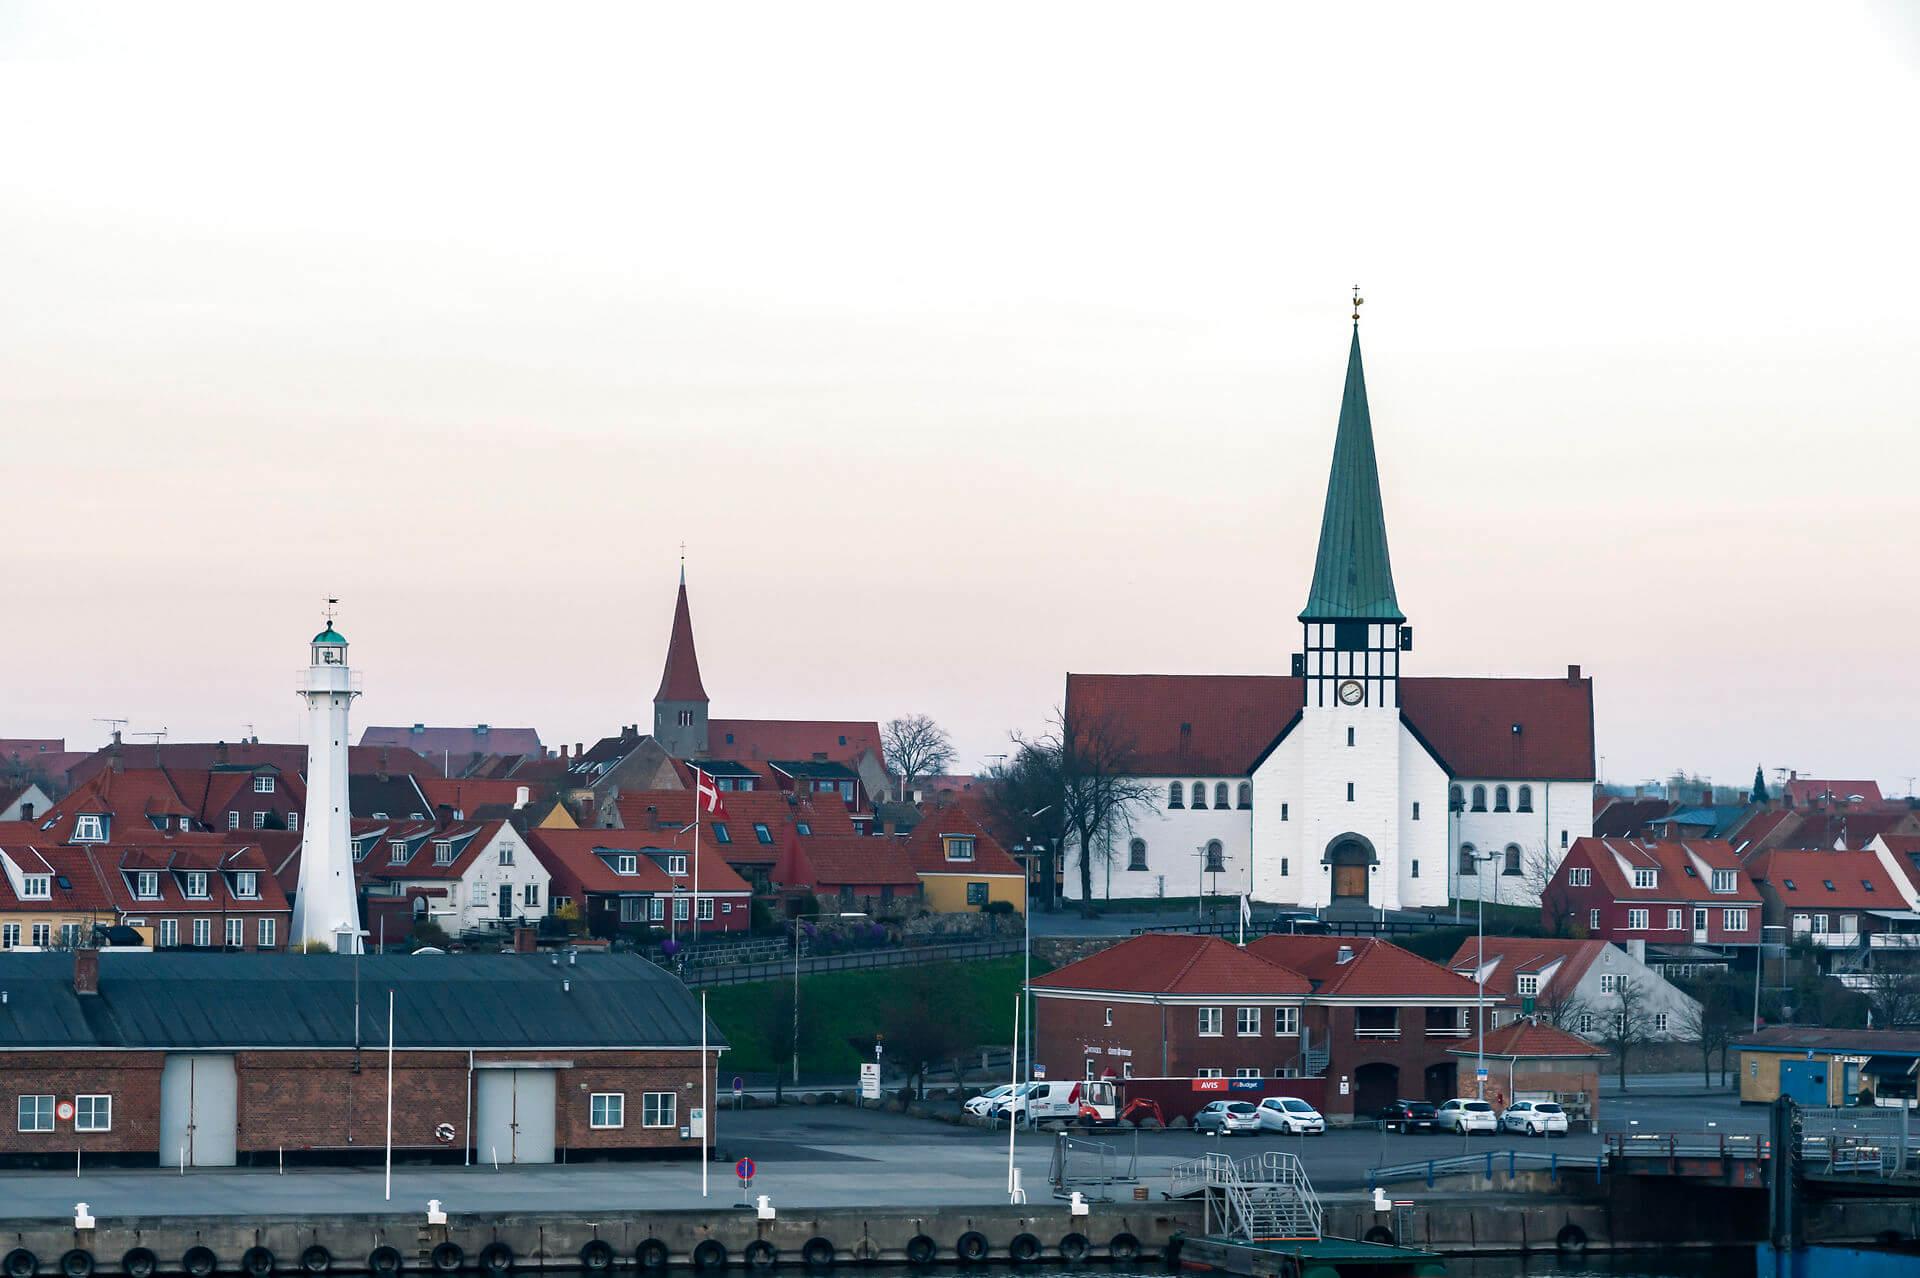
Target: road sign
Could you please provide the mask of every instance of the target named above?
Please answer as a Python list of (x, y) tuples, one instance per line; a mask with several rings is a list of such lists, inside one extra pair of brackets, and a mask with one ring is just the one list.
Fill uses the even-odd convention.
[(450, 1123), (443, 1122), (437, 1125), (435, 1132), (437, 1140), (443, 1144), (449, 1144), (454, 1140), (456, 1133), (454, 1126)]
[(1485, 1081), (1489, 1075), (1487, 1068), (1481, 1067), (1476, 1069), (1476, 1079), (1480, 1081)]
[(743, 1091), (743, 1080), (741, 1076), (737, 1075), (732, 1078), (731, 1089), (733, 1094), (736, 1099), (740, 1097)]
[(880, 1066), (878, 1062), (865, 1062), (861, 1064), (860, 1079), (861, 1098), (868, 1100), (878, 1100), (880, 1096)]
[(72, 1119), (75, 1113), (75, 1105), (70, 1101), (62, 1100), (57, 1103), (55, 1112), (58, 1119), (62, 1121), (68, 1121)]
[(756, 1173), (757, 1169), (755, 1162), (749, 1157), (742, 1157), (736, 1164), (735, 1169), (742, 1188), (749, 1187)]
[(1046, 1076), (1046, 1070), (1044, 1064), (1040, 1063), (1035, 1063), (1032, 1068), (1032, 1075), (1034, 1079), (1044, 1079)]

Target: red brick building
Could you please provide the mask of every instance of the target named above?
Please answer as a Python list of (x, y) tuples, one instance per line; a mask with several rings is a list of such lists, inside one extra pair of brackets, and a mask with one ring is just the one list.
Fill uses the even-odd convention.
[[(451, 1161), (547, 1162), (593, 1155), (696, 1155), (701, 1144), (690, 1113), (701, 1106), (699, 1003), (670, 974), (634, 956), (585, 955), (555, 964), (549, 955), (363, 956), (356, 986), (353, 957), (329, 955), (173, 955), (84, 950), (71, 954), (20, 954), (8, 958), (8, 1060), (0, 1076), (0, 1105), (18, 1121), (0, 1124), (0, 1163), (72, 1165), (76, 1153), (94, 1163), (220, 1166), (297, 1159), (337, 1161), (381, 1157), (386, 1133), (387, 993), (394, 994), (394, 1147)], [(710, 1053), (724, 1050), (724, 1040), (708, 1025)]]
[(722, 849), (706, 842), (701, 846), (696, 900), (690, 835), (678, 841), (642, 831), (536, 828), (525, 832), (528, 844), (550, 876), (550, 901), (554, 909), (577, 905), (590, 936), (610, 937), (625, 929), (653, 927), (668, 935), (685, 936), (692, 927), (702, 934), (742, 932), (749, 930), (752, 893), (748, 884), (729, 865)]
[(1587, 936), (1624, 943), (1636, 940), (1654, 944), (1755, 945), (1761, 937), (1762, 897), (1730, 844), (1720, 840), (1644, 840), (1588, 838), (1576, 840), (1542, 895), (1543, 922), (1551, 929), (1570, 921), (1585, 928)]
[(1051, 1077), (1104, 1076), (1323, 1080), (1323, 1112), (1336, 1121), (1370, 1114), (1400, 1095), (1443, 1099), (1460, 1094), (1457, 1059), (1448, 1051), (1468, 1036), (1479, 992), (1470, 980), (1381, 940), (1298, 936), (1261, 938), (1242, 949), (1218, 938), (1148, 933), (1034, 980), (1037, 1060)]

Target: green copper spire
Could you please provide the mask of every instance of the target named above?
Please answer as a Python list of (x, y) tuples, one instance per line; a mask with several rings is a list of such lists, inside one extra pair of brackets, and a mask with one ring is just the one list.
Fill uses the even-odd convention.
[(1395, 596), (1358, 335), (1357, 294), (1355, 324), (1313, 579), (1307, 603), (1299, 616), (1302, 621), (1347, 619), (1392, 622), (1405, 621)]

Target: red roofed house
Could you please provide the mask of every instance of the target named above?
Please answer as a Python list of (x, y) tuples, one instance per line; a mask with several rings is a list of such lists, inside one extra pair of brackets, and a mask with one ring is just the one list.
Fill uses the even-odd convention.
[(1414, 677), (1413, 632), (1396, 600), (1357, 327), (1351, 346), (1315, 565), (1290, 674), (1213, 676), (1068, 674), (1064, 718), (1069, 731), (1131, 756), (1126, 771), (1153, 791), (1094, 837), (1083, 888), (1075, 837), (1068, 836), (1067, 896), (1103, 899), (1183, 896), (1204, 889), (1314, 907), (1337, 903), (1350, 910), (1438, 907), (1457, 896), (1532, 903), (1569, 846), (1592, 829), (1595, 764), (1591, 681), (1571, 665), (1563, 679)]
[(549, 871), (530, 850), (528, 837), (504, 819), (432, 821), (356, 820), (351, 823), (350, 849), (356, 882), (367, 898), (406, 898), (415, 919), (427, 919), (454, 936), (475, 932), (504, 932), (519, 924), (537, 925), (551, 909)]
[(39, 841), (32, 823), (0, 824), (0, 951), (27, 947), (72, 946), (92, 939), (95, 925), (112, 925), (119, 916), (84, 848)]
[(1796, 808), (1847, 805), (1877, 807), (1885, 801), (1877, 782), (1870, 780), (1823, 780), (1796, 776), (1783, 783), (1782, 794), (1787, 806)]
[(877, 916), (886, 916), (920, 908), (923, 904), (923, 884), (901, 839), (848, 833), (815, 833), (794, 838), (773, 871), (773, 881), (784, 892), (812, 897), (822, 910), (858, 911)]
[(1599, 1061), (1609, 1054), (1584, 1039), (1552, 1025), (1522, 1019), (1489, 1031), (1480, 1042), (1471, 1041), (1448, 1050), (1466, 1067), (1484, 1062), (1488, 1072), (1485, 1096), (1497, 1110), (1504, 1110), (1515, 1101), (1554, 1102), (1566, 1110), (1571, 1129), (1599, 1130)]
[(1839, 851), (1774, 850), (1758, 855), (1748, 865), (1765, 901), (1767, 922), (1787, 928), (1789, 939), (1829, 949), (1855, 949), (1865, 936), (1892, 931), (1893, 916), (1911, 915), (1915, 905), (1914, 885), (1890, 854), (1874, 850)]
[(745, 932), (749, 927), (752, 891), (708, 842), (700, 848), (697, 905), (690, 842), (677, 845), (644, 831), (586, 830), (538, 828), (528, 831), (528, 841), (550, 876), (553, 908), (577, 907), (588, 933), (599, 938), (646, 928), (683, 936), (695, 924), (701, 933)]
[(928, 813), (906, 841), (906, 851), (921, 884), (926, 907), (937, 913), (975, 912), (992, 902), (1004, 902), (1022, 914), (1027, 909), (1026, 877), (1021, 867), (964, 805), (954, 805)]
[(287, 947), (290, 937), (291, 907), (261, 848), (250, 844), (234, 845), (217, 836), (176, 835), (120, 844), (88, 847), (85, 852), (122, 924), (139, 930), (156, 949), (278, 950)]
[(1757, 945), (1761, 937), (1761, 897), (1730, 843), (1717, 840), (1634, 840), (1589, 838), (1576, 841), (1544, 893), (1552, 908), (1543, 908), (1543, 920), (1550, 929), (1564, 920), (1555, 916), (1564, 911), (1592, 937), (1626, 943), (1727, 946)]
[(1498, 997), (1504, 1006), (1490, 1015), (1489, 1029), (1524, 1019), (1537, 1020), (1589, 1038), (1606, 1037), (1609, 1020), (1619, 1014), (1623, 986), (1630, 985), (1637, 1009), (1646, 1015), (1643, 1037), (1667, 1040), (1687, 1038), (1698, 1003), (1637, 956), (1605, 940), (1490, 936), (1463, 941), (1447, 967), (1471, 980), (1477, 971), (1489, 994)]

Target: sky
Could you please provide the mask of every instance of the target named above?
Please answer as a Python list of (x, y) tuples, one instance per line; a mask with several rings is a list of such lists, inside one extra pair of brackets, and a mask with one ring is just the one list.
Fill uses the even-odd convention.
[(1915, 477), (1920, 471), (1920, 260), (1911, 125), (1920, 115), (1920, 17), (1903, 5), (565, 4), (0, 4), (0, 532), (12, 576), (0, 614), (0, 733), (98, 745), (110, 717), (178, 739), (301, 739), (295, 676), (330, 595), (366, 684), (355, 722), (531, 725), (559, 744), (650, 721), (683, 543), (703, 672), (716, 716), (874, 718), (931, 713), (977, 766), (1059, 705), (1066, 671), (1286, 672), (1312, 568), (1356, 284), (1398, 594), (1418, 636), (1410, 673), (1592, 674), (1604, 778), (1627, 782), (1682, 769), (1737, 783), (1760, 764), (1907, 788), (1919, 769)]

